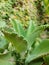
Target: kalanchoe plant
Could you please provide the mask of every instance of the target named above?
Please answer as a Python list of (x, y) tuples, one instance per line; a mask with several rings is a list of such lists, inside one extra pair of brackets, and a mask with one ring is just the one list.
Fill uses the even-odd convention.
[[(5, 37), (9, 42), (10, 43), (14, 46), (12, 47), (16, 49), (15, 50), (12, 54), (13, 57), (14, 55), (15, 59), (15, 64), (17, 65), (42, 65), (45, 60), (46, 62), (45, 58), (47, 58), (45, 56), (49, 54), (49, 39), (45, 39), (41, 40), (38, 42), (36, 42), (36, 39), (39, 38), (41, 33), (47, 28), (49, 28), (49, 25), (48, 24), (44, 25), (38, 26), (33, 23), (36, 22), (31, 20), (30, 19), (29, 24), (27, 28), (26, 30), (21, 23), (20, 24), (19, 20), (14, 19), (10, 19), (11, 23), (13, 26), (12, 28), (6, 26), (4, 27), (0, 27), (1, 32), (3, 33)], [(5, 62), (5, 65), (15, 65), (13, 64), (11, 64), (9, 60), (9, 63), (8, 60), (10, 59), (6, 56), (9, 56), (7, 53), (5, 58), (4, 54), (1, 58), (2, 58), (3, 61), (4, 58), (4, 62), (2, 61), (0, 59), (0, 65), (3, 65)], [(11, 54), (10, 52), (9, 54)], [(6, 60), (7, 58), (7, 62)], [(6, 63), (8, 62), (8, 64)]]

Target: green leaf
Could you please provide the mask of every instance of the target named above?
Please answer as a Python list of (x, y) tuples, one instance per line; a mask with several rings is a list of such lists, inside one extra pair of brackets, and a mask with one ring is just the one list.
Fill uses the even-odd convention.
[(32, 61), (29, 63), (25, 65), (42, 65), (43, 64), (43, 60), (44, 59), (40, 58), (38, 59), (37, 59), (33, 61)]
[(7, 53), (9, 54), (1, 55), (0, 58), (0, 65), (15, 65), (14, 60), (14, 59), (11, 55), (11, 53)]
[(44, 4), (47, 6), (49, 3), (49, 1), (48, 0), (44, 0)]
[(27, 36), (26, 39), (28, 43), (28, 48), (32, 46), (36, 39), (36, 38), (40, 36), (40, 35), (44, 30), (44, 29), (49, 27), (49, 25), (40, 25), (42, 26), (38, 26), (32, 31), (34, 32), (29, 33), (31, 34)]
[(38, 62), (33, 62), (28, 65), (42, 65), (42, 62), (40, 61)]
[(43, 57), (44, 61), (47, 65), (49, 65), (49, 55), (47, 55)]
[(44, 0), (45, 10), (46, 16), (49, 16), (49, 0)]
[(8, 45), (8, 42), (3, 35), (2, 36), (0, 31), (0, 51), (1, 53), (3, 49), (4, 51), (6, 47), (7, 49)]
[(26, 40), (23, 39), (23, 37), (19, 37), (17, 34), (10, 32), (12, 33), (10, 33), (6, 31), (7, 32), (3, 31), (4, 34), (8, 41), (11, 42), (17, 51), (18, 52), (22, 52), (26, 51), (27, 47), (27, 43)]
[(14, 29), (10, 27), (7, 26), (1, 29), (1, 31), (4, 31), (10, 33), (10, 34), (15, 33), (16, 33)]
[(35, 21), (30, 20), (29, 22), (29, 26), (27, 30), (27, 35), (25, 36), (29, 37), (32, 32), (33, 32), (36, 27), (35, 22), (34, 24)]
[(31, 34), (26, 37), (26, 39), (28, 43), (28, 48), (32, 46), (30, 45), (33, 45), (34, 41), (35, 43), (36, 38), (40, 36), (40, 34), (43, 30), (43, 29), (39, 27), (34, 30), (33, 31)]
[(0, 21), (0, 28), (2, 28), (6, 26), (6, 25), (5, 21), (1, 20)]
[(46, 13), (48, 17), (49, 15), (49, 6), (47, 6)]
[(25, 31), (22, 25), (19, 21), (20, 20), (16, 20), (12, 19), (11, 22), (13, 26), (13, 27), (18, 35), (25, 37)]
[(26, 62), (29, 63), (29, 62), (34, 60), (47, 54), (49, 54), (49, 39), (44, 39), (46, 40), (41, 41), (39, 45), (35, 48), (34, 49), (30, 55), (28, 55), (27, 59), (26, 57)]

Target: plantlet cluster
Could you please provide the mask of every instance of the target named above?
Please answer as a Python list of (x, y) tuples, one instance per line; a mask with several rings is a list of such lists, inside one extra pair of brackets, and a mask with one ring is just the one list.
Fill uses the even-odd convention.
[[(31, 18), (29, 20), (26, 20), (24, 19), (24, 20), (23, 19), (21, 20), (19, 18), (16, 18), (16, 15), (15, 14), (17, 14), (18, 11), (19, 11), (19, 13), (18, 13), (20, 15), (19, 13), (22, 13), (22, 12), (20, 12), (21, 7), (23, 7), (24, 4), (24, 1), (22, 1), (21, 0), (19, 1), (19, 0), (9, 0), (8, 1), (6, 0), (6, 1), (3, 0), (1, 1), (2, 3), (0, 3), (1, 4), (0, 11), (4, 11), (4, 12), (0, 12), (1, 14), (0, 14), (0, 65), (49, 65), (49, 30), (48, 29), (49, 29), (49, 23), (47, 24), (47, 23), (42, 24), (42, 23), (40, 25), (38, 25), (39, 24), (39, 22), (42, 22), (42, 20), (44, 20), (45, 19), (45, 16), (44, 16), (48, 12), (48, 9), (47, 10), (45, 10), (45, 12), (43, 12), (44, 11), (43, 7), (46, 8), (46, 6), (45, 5), (47, 5), (47, 4), (49, 1), (48, 0), (47, 1), (45, 0), (42, 1), (42, 0), (36, 0), (36, 1), (33, 1), (36, 4), (37, 12), (39, 14), (37, 15), (38, 19), (36, 18), (36, 20)], [(24, 24), (21, 23), (24, 22), (24, 20), (26, 21), (28, 21), (27, 26), (25, 27)], [(24, 14), (25, 17), (27, 15), (29, 17), (29, 15), (27, 14), (28, 12), (27, 12), (28, 10), (26, 11), (26, 9)], [(17, 8), (17, 5), (19, 10), (18, 11), (15, 8)], [(15, 9), (16, 11), (15, 12), (13, 12), (13, 9)], [(45, 3), (45, 5), (44, 4), (42, 4), (43, 1)], [(2, 3), (4, 3), (4, 6), (2, 6)], [(25, 1), (28, 3), (28, 0)], [(20, 18), (24, 18), (20, 16)], [(2, 7), (3, 7), (3, 10), (2, 10)], [(48, 22), (48, 19), (47, 19), (47, 22)], [(5, 1), (6, 3), (4, 3)], [(5, 6), (5, 4), (7, 5)], [(10, 9), (10, 12), (9, 9)], [(6, 11), (6, 14), (5, 14)], [(9, 7), (7, 8), (7, 7)], [(15, 15), (13, 16), (13, 15)], [(38, 19), (40, 19), (38, 20)], [(36, 22), (36, 21), (38, 21)], [(9, 22), (11, 22), (9, 23)], [(31, 1), (32, 2), (32, 1)], [(8, 4), (8, 5), (7, 4)], [(5, 6), (5, 7), (4, 7)], [(17, 11), (17, 12), (16, 12)], [(47, 12), (46, 12), (47, 11)], [(9, 12), (9, 13), (8, 12)], [(16, 12), (16, 13), (15, 13)], [(2, 14), (2, 15), (1, 15)], [(4, 14), (4, 15), (3, 15)], [(33, 14), (32, 14), (33, 15)], [(48, 15), (49, 15), (49, 14)], [(18, 16), (18, 15), (17, 16)], [(9, 21), (9, 22), (8, 21)], [(45, 21), (44, 21), (45, 22)], [(47, 30), (48, 30), (48, 31)]]

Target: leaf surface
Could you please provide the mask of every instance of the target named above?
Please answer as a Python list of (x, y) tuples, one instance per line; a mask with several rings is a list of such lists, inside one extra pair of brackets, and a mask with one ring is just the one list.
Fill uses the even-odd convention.
[(41, 41), (41, 43), (35, 48), (34, 49), (30, 55), (28, 55), (27, 59), (26, 57), (26, 62), (29, 63), (29, 62), (34, 60), (45, 55), (49, 54), (49, 39), (44, 39), (46, 40)]
[(0, 65), (15, 65), (14, 60), (14, 59), (9, 52), (8, 54), (2, 55), (0, 57)]
[(17, 52), (24, 52), (27, 48), (27, 43), (25, 39), (24, 41), (24, 38), (19, 36), (13, 31), (11, 29), (11, 31), (7, 29), (8, 30), (3, 30), (3, 33), (8, 41), (12, 43), (15, 48)]

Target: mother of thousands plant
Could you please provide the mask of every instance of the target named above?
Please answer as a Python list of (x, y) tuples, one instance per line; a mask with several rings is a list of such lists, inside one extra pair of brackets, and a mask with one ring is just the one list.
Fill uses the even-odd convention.
[[(40, 34), (47, 28), (49, 28), (49, 25), (48, 24), (44, 25), (40, 25), (40, 26), (35, 25), (34, 21), (30, 20), (29, 23), (28, 27), (27, 28), (26, 30), (21, 23), (20, 24), (19, 20), (14, 19), (10, 19), (11, 23), (13, 27), (11, 28), (7, 26), (3, 27), (0, 26), (0, 30), (4, 35), (5, 37), (9, 42), (10, 43), (14, 46), (12, 47), (16, 49), (13, 51), (13, 53), (12, 50), (7, 53), (8, 54), (1, 55), (0, 60), (0, 65), (15, 65), (13, 64), (20, 65), (42, 65), (44, 61), (45, 63), (46, 60), (45, 58), (48, 54), (49, 56), (49, 39), (39, 39), (41, 40), (38, 39), (38, 42), (37, 39), (37, 38), (41, 38), (40, 37)], [(15, 63), (13, 61), (11, 64), (10, 58), (11, 60), (11, 56), (12, 58), (14, 55), (15, 59), (14, 57), (15, 61), (14, 59)], [(12, 56), (11, 55), (11, 51), (12, 53)], [(48, 60), (47, 62), (49, 63)], [(49, 58), (48, 59), (49, 61)]]

